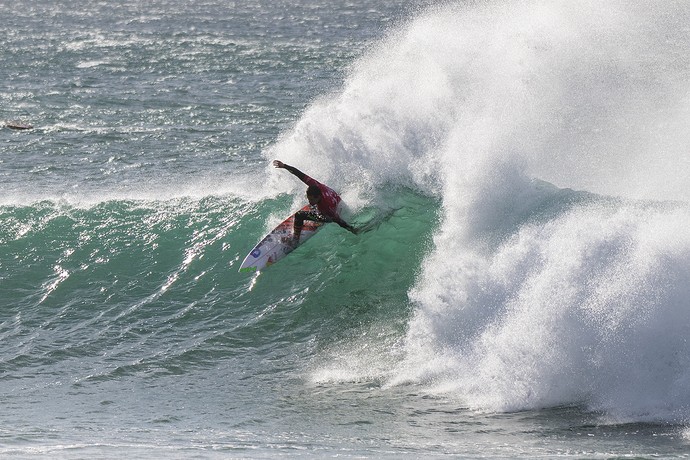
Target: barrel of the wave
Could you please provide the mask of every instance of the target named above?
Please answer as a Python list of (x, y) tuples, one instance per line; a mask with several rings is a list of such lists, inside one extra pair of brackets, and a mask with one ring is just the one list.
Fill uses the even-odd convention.
[(252, 272), (259, 271), (275, 263), (286, 256), (318, 232), (324, 223), (306, 220), (303, 225), (298, 241), (293, 241), (293, 231), (295, 214), (300, 211), (311, 211), (311, 205), (307, 205), (287, 218), (276, 227), (268, 234), (247, 254), (242, 263), (239, 270), (241, 272)]

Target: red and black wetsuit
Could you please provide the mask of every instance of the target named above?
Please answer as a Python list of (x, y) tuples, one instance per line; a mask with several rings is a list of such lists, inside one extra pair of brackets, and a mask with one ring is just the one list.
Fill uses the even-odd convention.
[(339, 217), (338, 207), (341, 201), (341, 197), (334, 190), (310, 177), (294, 167), (287, 165), (282, 166), (297, 177), (308, 186), (317, 186), (321, 193), (321, 198), (315, 206), (316, 209), (309, 211), (300, 211), (295, 214), (295, 228), (301, 228), (304, 220), (309, 220), (321, 222), (334, 222), (344, 228), (350, 230), (353, 228)]

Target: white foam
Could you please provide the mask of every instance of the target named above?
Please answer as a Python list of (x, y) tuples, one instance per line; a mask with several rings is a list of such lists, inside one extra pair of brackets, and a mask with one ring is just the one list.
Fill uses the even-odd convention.
[[(687, 206), (650, 206), (612, 199), (568, 207), (570, 195), (538, 187), (535, 178), (571, 188), (627, 198), (690, 201), (688, 146), (690, 39), (686, 33), (690, 10), (684, 3), (574, 2), (548, 0), (528, 2), (467, 2), (430, 9), (396, 31), (352, 66), (341, 91), (317, 101), (265, 156), (289, 162), (339, 189), (355, 188), (361, 192), (384, 182), (402, 183), (442, 198), (443, 217), (430, 254), (411, 296), (417, 308), (406, 338), (407, 359), (391, 372), (391, 384), (414, 381), (457, 395), (478, 409), (505, 410), (581, 402), (623, 418), (682, 420), (690, 416), (690, 366), (684, 332), (690, 329), (690, 239), (687, 235), (690, 213)], [(537, 222), (532, 214), (547, 213)], [(272, 181), (290, 180), (274, 175)]]
[[(623, 418), (685, 420), (690, 402), (690, 348), (685, 337), (690, 321), (690, 238), (681, 230), (690, 224), (690, 211), (686, 207), (672, 210), (595, 205), (581, 206), (544, 225), (527, 225), (494, 253), (483, 256), (475, 253), (443, 262), (440, 252), (427, 262), (425, 276), (412, 295), (420, 306), (410, 327), (407, 362), (398, 370), (397, 378), (433, 380), (437, 389), (458, 394), (473, 407), (491, 410), (511, 410), (581, 402)], [(450, 366), (429, 365), (429, 356), (441, 356)]]

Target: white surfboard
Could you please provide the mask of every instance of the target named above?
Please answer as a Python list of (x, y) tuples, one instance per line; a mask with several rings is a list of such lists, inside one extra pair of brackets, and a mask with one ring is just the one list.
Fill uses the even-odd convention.
[[(303, 226), (300, 236), (299, 242), (293, 246), (291, 242), (293, 234), (294, 218), (296, 213), (294, 213), (280, 224), (260, 241), (245, 258), (240, 267), (239, 272), (250, 272), (259, 271), (277, 262), (313, 236), (323, 225), (324, 223), (305, 220)], [(306, 205), (299, 211), (307, 211), (311, 210), (311, 205)]]

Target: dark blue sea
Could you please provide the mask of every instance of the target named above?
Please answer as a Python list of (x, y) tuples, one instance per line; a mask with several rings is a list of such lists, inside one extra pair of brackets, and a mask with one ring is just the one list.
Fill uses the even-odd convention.
[[(262, 0), (121, 0), (23, 0), (0, 2), (0, 458), (112, 459), (341, 458), (581, 458), (690, 458), (690, 4), (683, 2), (584, 1)], [(270, 166), (278, 158), (342, 193), (345, 219), (368, 230), (356, 236), (331, 224), (288, 257), (260, 273), (238, 273), (241, 260), (272, 227), (305, 204), (304, 185), (286, 171)]]

